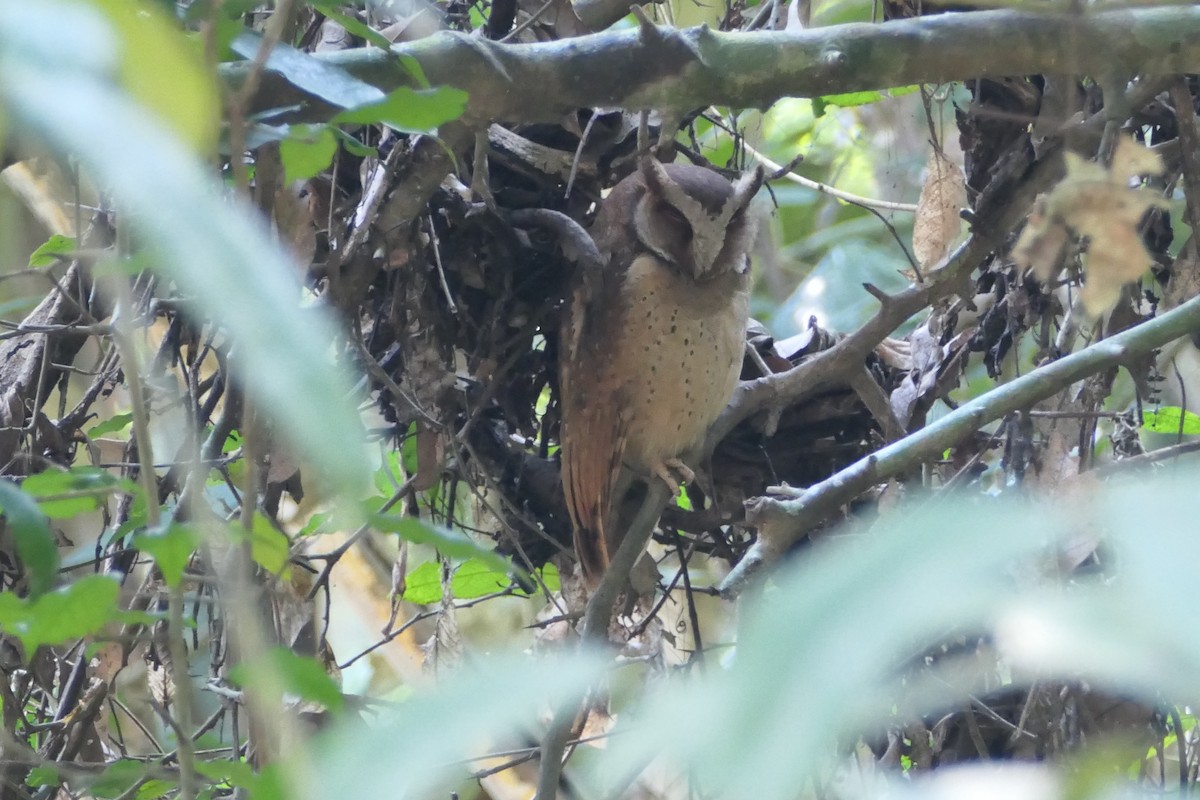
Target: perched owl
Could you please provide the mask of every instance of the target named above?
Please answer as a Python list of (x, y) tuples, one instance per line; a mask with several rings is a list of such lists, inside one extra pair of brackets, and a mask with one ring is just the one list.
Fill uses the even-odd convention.
[(677, 491), (676, 475), (688, 481), (693, 475), (679, 457), (702, 441), (708, 428), (727, 404), (739, 378), (748, 314), (749, 286), (748, 255), (756, 230), (748, 208), (763, 179), (761, 170), (746, 174), (732, 183), (711, 169), (688, 165), (666, 165), (647, 157), (635, 172), (618, 183), (602, 203), (591, 230), (603, 266), (582, 272), (565, 315), (560, 338), (562, 481), (574, 532), (574, 545), (585, 579), (594, 586), (624, 532), (616, 529), (615, 492), (623, 467), (639, 478), (662, 479)]

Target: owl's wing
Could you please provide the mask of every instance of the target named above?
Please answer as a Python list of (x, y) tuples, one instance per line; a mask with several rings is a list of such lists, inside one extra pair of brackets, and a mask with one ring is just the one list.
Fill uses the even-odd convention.
[(609, 530), (613, 492), (621, 466), (628, 426), (621, 397), (621, 386), (613, 366), (612, 337), (617, 328), (608, 324), (616, 303), (605, 303), (601, 298), (614, 299), (601, 286), (591, 285), (585, 280), (574, 292), (562, 327), (560, 368), (562, 481), (567, 505), (574, 531), (574, 545), (585, 579), (594, 586), (609, 564)]

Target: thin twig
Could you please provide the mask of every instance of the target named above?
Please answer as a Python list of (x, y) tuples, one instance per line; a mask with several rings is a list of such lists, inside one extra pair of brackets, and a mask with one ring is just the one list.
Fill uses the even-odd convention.
[(860, 196), (810, 179), (788, 170), (748, 144), (743, 143), (746, 151), (765, 167), (777, 173), (781, 177), (797, 184), (863, 208), (911, 213), (915, 213), (917, 209), (916, 204), (888, 201)]

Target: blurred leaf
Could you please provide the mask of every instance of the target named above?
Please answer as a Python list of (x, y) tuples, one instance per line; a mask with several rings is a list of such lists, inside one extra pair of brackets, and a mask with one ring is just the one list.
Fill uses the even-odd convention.
[[(754, 606), (744, 608), (745, 623), (732, 669), (708, 674), (704, 681), (659, 688), (639, 709), (638, 722), (610, 740), (609, 752), (590, 773), (601, 796), (610, 776), (624, 776), (653, 747), (677, 760), (709, 793), (732, 796), (752, 782), (760, 800), (792, 798), (798, 785), (825, 769), (827, 742), (887, 719), (918, 717), (963, 702), (962, 678), (916, 681), (901, 667), (924, 649), (944, 640), (946, 633), (995, 631), (994, 641), (1015, 673), (1047, 680), (1088, 681), (1088, 685), (1155, 704), (1165, 697), (1192, 698), (1200, 695), (1200, 645), (1178, 634), (1195, 620), (1188, 604), (1158, 602), (1163, 586), (1188, 586), (1200, 561), (1200, 543), (1193, 531), (1200, 504), (1193, 489), (1197, 474), (1180, 470), (1177, 480), (1111, 482), (1089, 496), (1036, 504), (981, 502), (892, 515), (873, 531), (818, 545), (804, 561), (779, 570)], [(1076, 575), (1064, 586), (1055, 566), (1046, 564), (1046, 548), (1083, 527), (1104, 529), (1115, 555), (1105, 576)], [(953, 604), (911, 592), (933, 585)], [(780, 642), (804, 642), (804, 647), (781, 651)], [(701, 705), (685, 699), (703, 695)], [(914, 603), (893, 602), (904, 595)]]
[(344, 706), (344, 697), (340, 689), (321, 664), (313, 658), (303, 657), (284, 647), (273, 647), (264, 655), (269, 663), (243, 662), (236, 665), (230, 672), (231, 678), (241, 686), (264, 693), (269, 697), (279, 689), (294, 694), (303, 699), (317, 703), (332, 711), (340, 711)]
[(147, 781), (138, 788), (135, 794), (135, 800), (153, 800), (164, 796), (175, 791), (178, 786), (177, 782), (159, 778), (155, 778)]
[(79, 579), (69, 586), (33, 599), (19, 598), (13, 593), (0, 593), (0, 630), (21, 639), (29, 656), (41, 645), (66, 643), (71, 640), (96, 633), (117, 616), (119, 587), (118, 581), (106, 576), (90, 575)]
[[(22, 7), (20, 15), (0, 15), (0, 110), (8, 122), (54, 149), (74, 154), (137, 226), (138, 239), (155, 251), (157, 269), (214, 319), (237, 345), (240, 356), (233, 364), (261, 409), (271, 410), (280, 431), (301, 454), (321, 465), (321, 476), (342, 492), (357, 493), (366, 480), (361, 425), (350, 401), (350, 381), (329, 363), (330, 343), (338, 340), (337, 328), (325, 311), (297, 309), (301, 291), (293, 265), (272, 241), (256, 210), (224, 195), (204, 165), (145, 115), (140, 108), (104, 80), (92, 54), (62, 58), (62, 53), (87, 53), (96, 29), (73, 17), (71, 26), (62, 24), (58, 15), (72, 5), (50, 1)], [(16, 23), (33, 19), (34, 24), (57, 32), (44, 42)]]
[(1143, 411), (1143, 429), (1153, 432), (1176, 435), (1195, 435), (1200, 434), (1200, 415), (1182, 409), (1178, 407), (1165, 407), (1152, 411)]
[(234, 787), (249, 787), (255, 780), (255, 775), (253, 767), (244, 761), (232, 761), (224, 760), (207, 760), (197, 761), (195, 767), (197, 772), (216, 783), (225, 783)]
[(468, 559), (477, 558), (494, 569), (504, 571), (511, 568), (507, 561), (491, 550), (485, 549), (464, 534), (425, 522), (416, 517), (381, 514), (371, 514), (370, 519), (370, 526), (381, 532), (397, 534), (403, 539), (414, 543), (432, 545), (445, 556), (458, 559)]
[(521, 658), (479, 658), (479, 664), (464, 668), (439, 683), (434, 692), (406, 700), (400, 707), (380, 714), (378, 721), (369, 727), (351, 722), (340, 724), (320, 737), (317, 761), (304, 770), (312, 778), (298, 785), (301, 799), (320, 800), (337, 796), (353, 785), (356, 796), (371, 798), (422, 798), (447, 797), (456, 779), (466, 775), (461, 760), (485, 755), (488, 742), (505, 741), (536, 728), (540, 708), (552, 708), (569, 698), (579, 701), (581, 692), (602, 672), (598, 659), (563, 652), (551, 662)]
[(134, 547), (150, 555), (154, 560), (163, 576), (164, 581), (170, 588), (179, 587), (184, 572), (193, 552), (202, 540), (202, 536), (199, 530), (193, 526), (172, 522), (163, 528), (135, 535), (132, 541)]
[(338, 146), (337, 139), (327, 125), (297, 125), (291, 127), (288, 137), (280, 142), (280, 157), (284, 166), (287, 182), (305, 180), (318, 174), (330, 166)]
[(50, 530), (48, 520), (33, 498), (24, 492), (12, 481), (0, 479), (0, 509), (4, 514), (7, 525), (14, 538), (18, 555), (28, 573), (30, 595), (36, 597), (52, 588), (58, 570), (59, 560), (56, 541)]
[[(779, 570), (760, 602), (743, 610), (745, 621), (732, 669), (711, 674), (702, 689), (692, 682), (658, 690), (638, 713), (639, 724), (610, 739), (610, 756), (591, 777), (603, 797), (609, 776), (622, 776), (651, 747), (675, 756), (710, 793), (737, 797), (739, 787), (754, 785), (758, 800), (788, 799), (823, 765), (828, 741), (893, 712), (889, 693), (883, 690), (917, 643), (931, 643), (950, 629), (963, 630), (981, 624), (994, 604), (1010, 599), (1013, 590), (1004, 569), (1014, 559), (1032, 554), (1047, 541), (1054, 514), (1042, 513), (1031, 519), (1018, 508), (991, 506), (970, 513), (971, 526), (962, 526), (963, 510), (892, 516), (881, 529), (816, 546), (805, 560)], [(922, 603), (917, 608), (893, 600), (916, 588), (935, 584), (955, 601)], [(804, 647), (791, 649), (781, 661), (780, 642), (804, 642)], [(671, 731), (689, 730), (687, 737), (672, 736), (665, 725), (669, 716)], [(687, 703), (686, 697), (705, 696), (705, 704)]]
[(61, 780), (58, 769), (55, 765), (49, 764), (44, 764), (32, 768), (26, 778), (26, 785), (31, 787), (54, 786), (58, 786), (61, 782)]
[(334, 0), (310, 0), (310, 5), (319, 11), (325, 16), (339, 24), (349, 33), (383, 50), (389, 50), (393, 44), (386, 37), (352, 15), (346, 14), (341, 11), (343, 4)]
[[(274, 47), (266, 61), (266, 69), (279, 74), (295, 86), (336, 106), (346, 109), (378, 102), (386, 95), (379, 89), (351, 75), (343, 69), (282, 43)], [(255, 59), (261, 43), (261, 36), (247, 31), (237, 36), (231, 44), (232, 51), (246, 59)]]
[[(256, 511), (253, 518), (251, 536), (251, 553), (253, 560), (273, 575), (284, 575), (287, 569), (291, 543), (287, 535), (277, 528), (266, 515)], [(239, 527), (233, 528), (240, 535), (243, 530)]]
[(339, 128), (333, 128), (334, 132), (342, 146), (347, 152), (353, 155), (361, 157), (373, 157), (378, 155), (377, 148), (366, 145), (353, 136), (346, 133)]
[(61, 260), (73, 258), (76, 248), (76, 242), (74, 238), (55, 233), (44, 243), (32, 252), (29, 258), (29, 268), (42, 268), (52, 266)]
[(133, 0), (87, 0), (90, 4), (103, 12), (116, 29), (120, 52), (119, 69), (122, 86), (145, 108), (153, 112), (198, 153), (205, 155), (213, 152), (221, 116), (221, 105), (214, 75), (205, 66), (199, 43), (184, 36), (177, 24), (156, 3)]
[(382, 465), (373, 475), (373, 482), (376, 489), (384, 501), (391, 498), (399, 487), (405, 483), (405, 477), (400, 462), (401, 456), (399, 451), (391, 450), (384, 456)]
[(132, 421), (132, 413), (118, 413), (94, 426), (87, 431), (89, 437), (94, 438), (99, 438), (111, 433), (126, 432), (130, 428)]
[(92, 467), (74, 467), (68, 470), (49, 469), (30, 476), (23, 481), (21, 490), (37, 500), (40, 509), (49, 517), (59, 519), (69, 518), (98, 509), (107, 498), (115, 493), (135, 493), (139, 490), (130, 480), (117, 477), (103, 469)]
[(377, 102), (361, 105), (338, 114), (332, 121), (336, 124), (365, 124), (382, 123), (402, 132), (433, 132), (440, 125), (459, 118), (466, 108), (467, 94), (459, 89), (444, 86), (433, 89), (414, 90), (406, 87), (401, 87), (391, 92), (383, 99)]
[(230, 46), (234, 38), (246, 28), (242, 19), (243, 15), (253, 10), (259, 0), (194, 0), (187, 7), (184, 19), (195, 24), (202, 23), (214, 25), (214, 36), (218, 59), (224, 61), (230, 60)]
[(111, 763), (103, 772), (92, 780), (86, 781), (90, 794), (99, 798), (117, 798), (133, 787), (136, 782), (148, 773), (148, 764), (129, 759), (121, 759)]

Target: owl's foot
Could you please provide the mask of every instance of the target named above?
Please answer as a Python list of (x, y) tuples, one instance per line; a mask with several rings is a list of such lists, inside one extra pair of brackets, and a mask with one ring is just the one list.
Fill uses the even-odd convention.
[(695, 474), (680, 458), (671, 458), (653, 466), (652, 470), (656, 476), (663, 480), (670, 489), (673, 496), (679, 494), (680, 483), (671, 472), (672, 469), (677, 473), (684, 483), (695, 481)]

